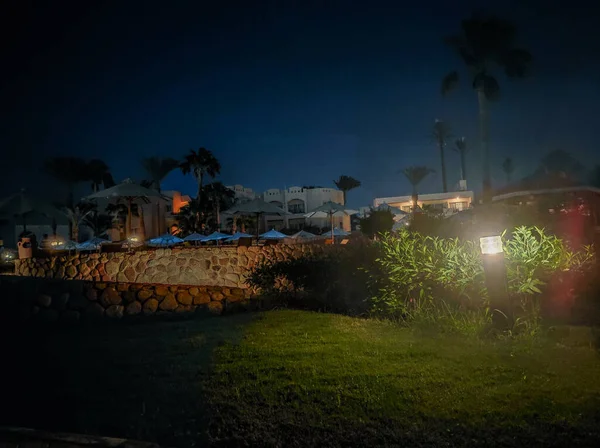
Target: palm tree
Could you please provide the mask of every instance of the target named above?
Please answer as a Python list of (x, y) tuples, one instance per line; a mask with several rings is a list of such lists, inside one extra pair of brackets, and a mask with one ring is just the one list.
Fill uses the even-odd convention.
[(150, 157), (142, 160), (142, 165), (152, 182), (152, 188), (156, 189), (159, 193), (161, 190), (161, 184), (165, 177), (172, 171), (177, 168), (180, 164), (177, 160), (170, 158)]
[(512, 173), (514, 172), (515, 168), (513, 161), (510, 157), (507, 157), (504, 161), (502, 165), (502, 169), (504, 172), (506, 176), (506, 180), (507, 184), (511, 182)]
[(450, 130), (448, 126), (442, 120), (436, 119), (434, 123), (433, 131), (433, 135), (438, 146), (440, 153), (442, 176), (442, 184), (443, 192), (445, 193), (448, 191), (447, 186), (446, 168), (444, 151), (447, 141), (450, 136)]
[(104, 185), (104, 189), (108, 187), (104, 183), (105, 178), (110, 175), (109, 168), (102, 160), (98, 159), (91, 159), (87, 164), (86, 169), (87, 173), (86, 174), (87, 180), (91, 181), (91, 187), (93, 192), (99, 191), (101, 185)]
[(408, 180), (412, 186), (412, 209), (413, 215), (417, 208), (418, 194), (417, 190), (417, 186), (423, 181), (426, 176), (436, 171), (425, 166), (413, 166), (405, 168), (401, 171)]
[(461, 179), (466, 181), (466, 154), (468, 151), (468, 149), (465, 137), (459, 137), (455, 142), (455, 147), (452, 149), (460, 155), (461, 169)]
[(220, 230), (221, 226), (220, 214), (222, 210), (226, 210), (232, 206), (235, 198), (235, 193), (231, 189), (227, 188), (220, 182), (213, 182), (205, 186), (204, 192), (207, 198), (207, 203), (210, 205), (216, 225), (216, 230)]
[[(528, 51), (515, 47), (516, 27), (510, 22), (493, 16), (489, 17), (474, 16), (469, 19), (463, 20), (460, 34), (447, 38), (446, 42), (457, 52), (469, 70), (472, 85), (477, 94), (479, 106), (479, 120), (482, 158), (483, 188), (483, 200), (488, 203), (491, 199), (491, 178), (489, 148), (489, 126), (488, 103), (499, 98), (499, 83), (492, 73), (493, 68), (498, 67), (503, 69), (508, 78), (521, 78), (527, 75), (529, 66), (533, 59), (532, 55)], [(446, 94), (458, 84), (459, 77), (457, 70), (446, 75), (442, 82), (442, 95)]]
[(220, 173), (221, 166), (219, 162), (210, 150), (202, 147), (197, 150), (199, 151), (190, 150), (189, 154), (185, 156), (185, 160), (179, 165), (183, 174), (193, 174), (197, 181), (198, 186), (197, 197), (196, 199), (199, 205), (202, 203), (203, 184), (204, 176), (207, 175), (213, 178)]
[(342, 191), (343, 195), (344, 205), (346, 205), (347, 192), (353, 189), (357, 188), (361, 186), (361, 182), (354, 178), (350, 176), (345, 175), (341, 175), (338, 180), (334, 180), (334, 183), (338, 189)]
[(85, 224), (87, 219), (95, 212), (95, 205), (91, 203), (85, 202), (81, 202), (71, 207), (67, 206), (62, 208), (69, 220), (71, 226), (71, 230), (70, 239), (76, 242), (79, 242), (79, 229), (81, 224)]

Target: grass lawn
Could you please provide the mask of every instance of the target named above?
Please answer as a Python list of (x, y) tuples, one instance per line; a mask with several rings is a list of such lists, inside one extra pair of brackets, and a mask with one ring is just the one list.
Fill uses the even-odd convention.
[(386, 445), (417, 446), (600, 446), (600, 357), (591, 346), (591, 332), (585, 328), (572, 329), (570, 336), (554, 336), (538, 343), (490, 342), (416, 332), (383, 322), (299, 311), (278, 311), (181, 322), (164, 322), (63, 329), (26, 328), (1, 331), (3, 380), (0, 384), (0, 424), (157, 441), (167, 446), (203, 446), (208, 440), (215, 446), (363, 446)]

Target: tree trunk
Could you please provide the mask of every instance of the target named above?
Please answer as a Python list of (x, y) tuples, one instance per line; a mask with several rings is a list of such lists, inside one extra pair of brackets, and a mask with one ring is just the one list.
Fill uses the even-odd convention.
[(447, 186), (446, 167), (445, 161), (444, 146), (444, 142), (440, 140), (439, 144), (440, 156), (441, 161), (442, 183), (443, 192), (445, 193), (448, 192)]
[(463, 151), (462, 150), (460, 154), (461, 164), (461, 178), (462, 180), (466, 180), (466, 161), (465, 152)]
[(412, 200), (412, 214), (414, 215), (416, 211), (418, 202), (418, 195), (416, 185), (413, 185)]
[(343, 194), (343, 205), (346, 205), (347, 191), (348, 190), (342, 190)]
[(127, 231), (126, 238), (130, 237), (132, 233), (132, 200), (128, 198), (128, 205), (127, 212), (128, 210), (127, 217)]
[(481, 151), (482, 173), (482, 183), (483, 203), (490, 203), (492, 194), (489, 148), (489, 125), (488, 102), (483, 87), (477, 89), (479, 109), (479, 121), (480, 129)]
[(196, 223), (196, 229), (199, 229), (201, 224), (202, 206), (202, 199), (203, 181), (203, 177), (202, 173), (200, 173), (198, 179), (198, 188), (196, 202), (197, 202)]

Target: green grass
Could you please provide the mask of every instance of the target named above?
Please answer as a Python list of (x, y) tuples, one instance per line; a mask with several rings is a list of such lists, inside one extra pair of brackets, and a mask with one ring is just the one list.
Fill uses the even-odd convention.
[(412, 331), (386, 322), (298, 311), (276, 311), (183, 322), (166, 322), (55, 330), (21, 329), (2, 341), (9, 378), (0, 382), (0, 425), (6, 424), (156, 441), (167, 446), (196, 446), (210, 441), (214, 446), (509, 446), (600, 446), (600, 361), (589, 329), (580, 328), (535, 342), (486, 341)]

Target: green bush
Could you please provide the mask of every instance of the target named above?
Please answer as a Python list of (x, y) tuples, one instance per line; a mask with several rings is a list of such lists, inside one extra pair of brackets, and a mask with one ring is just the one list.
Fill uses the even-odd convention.
[[(421, 320), (451, 323), (451, 327), (464, 327), (466, 317), (471, 316), (471, 321), (480, 324), (489, 318), (488, 301), (484, 274), (478, 242), (425, 236), (415, 232), (403, 231), (396, 236), (387, 234), (379, 243), (380, 256), (376, 262), (382, 272), (377, 273), (389, 280), (384, 284), (379, 282), (378, 293), (372, 299), (372, 310), (380, 315), (396, 317), (408, 321)], [(518, 227), (509, 235), (503, 235), (507, 270), (508, 291), (516, 308), (511, 310), (516, 316), (519, 329), (534, 330), (539, 322), (540, 310), (539, 298), (549, 278), (587, 270), (594, 260), (593, 253), (589, 246), (578, 252), (570, 251), (561, 240), (554, 236), (547, 235), (544, 230), (536, 227)]]
[[(357, 315), (367, 312), (369, 308), (368, 298), (375, 293), (369, 290), (369, 273), (378, 272), (375, 260), (377, 256), (377, 247), (371, 244), (353, 244), (346, 246), (335, 246), (327, 248), (323, 253), (306, 255), (298, 258), (281, 261), (266, 261), (254, 268), (247, 279), (249, 285), (260, 290), (263, 295), (276, 300), (280, 303), (304, 308), (347, 313)], [(367, 273), (362, 267), (369, 264), (373, 268)]]

